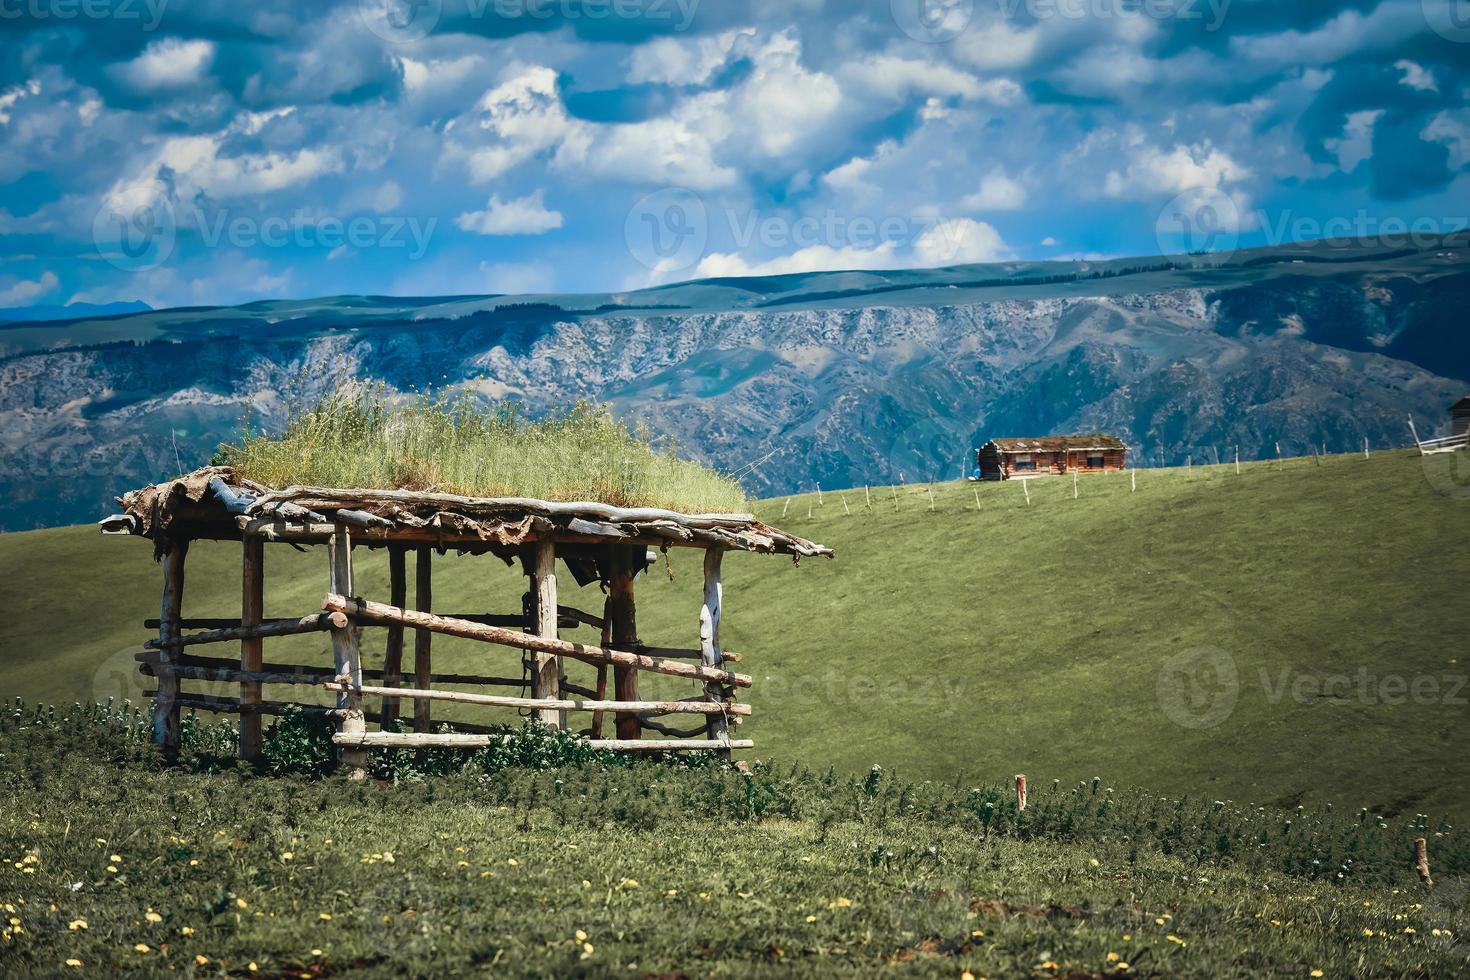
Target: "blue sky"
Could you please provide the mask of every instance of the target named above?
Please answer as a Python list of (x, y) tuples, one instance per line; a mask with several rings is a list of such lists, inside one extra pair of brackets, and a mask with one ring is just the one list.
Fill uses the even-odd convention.
[(421, 294), (613, 291), (705, 276), (1222, 250), (1288, 239), (1459, 230), (1470, 211), (1470, 1), (1448, 0), (366, 0), (337, 3), (269, 0), (0, 0), (0, 307), (140, 299), (159, 307), (348, 293)]

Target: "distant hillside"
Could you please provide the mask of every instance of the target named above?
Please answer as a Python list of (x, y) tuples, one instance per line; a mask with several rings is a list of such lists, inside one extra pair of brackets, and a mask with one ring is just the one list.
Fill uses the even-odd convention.
[[(1075, 501), (1070, 480), (1033, 481), (1028, 505), (1020, 484), (946, 484), (928, 487), (878, 488), (769, 501), (757, 506), (761, 517), (836, 548), (836, 560), (801, 562), (738, 553), (727, 560), (724, 641), (751, 674), (753, 756), (856, 773), (876, 762), (911, 779), (1005, 781), (1018, 771), (1073, 782), (1101, 774), (1109, 783), (1254, 803), (1334, 802), (1392, 815), (1470, 812), (1470, 723), (1463, 591), (1470, 578), (1470, 487), (1453, 479), (1454, 460), (1396, 453), (1248, 465), (1141, 473), (1085, 477)], [(138, 697), (146, 687), (133, 659), (158, 608), (160, 573), (148, 544), (83, 527), (0, 536), (0, 580), (15, 584), (0, 632), (8, 695), (68, 703), (75, 699)], [(696, 636), (701, 580), (697, 553), (677, 548), (639, 585), (639, 634), (651, 645), (688, 646)], [(520, 610), (525, 578), (493, 558), (436, 557), (435, 600), (438, 609), (503, 613)], [(186, 616), (239, 615), (239, 545), (200, 543), (190, 550)], [(319, 607), (327, 579), (324, 553), (270, 548), (266, 615), (305, 615)], [(436, 670), (518, 674), (519, 655), (441, 638), (434, 643)], [(266, 641), (269, 660), (331, 663), (329, 641), (313, 636)], [(371, 599), (388, 596), (386, 556), (360, 552), (357, 590)], [(579, 589), (562, 574), (563, 603), (600, 609), (597, 585)], [(642, 694), (687, 697), (688, 684), (645, 677)], [(367, 666), (380, 666), (385, 634), (367, 631)], [(588, 684), (591, 668), (569, 665), (574, 682)]]
[(382, 380), (399, 389), (462, 383), (491, 398), (521, 398), (534, 411), (575, 398), (603, 400), (676, 440), (683, 451), (738, 477), (756, 495), (956, 476), (973, 448), (990, 436), (1102, 430), (1125, 437), (1143, 467), (1230, 458), (1290, 454), (1406, 444), (1410, 412), (1426, 435), (1445, 422), (1447, 405), (1465, 393), (1470, 375), (1470, 337), (1459, 326), (1470, 301), (1470, 250), (1462, 236), (1421, 251), (1322, 244), (1241, 252), (1230, 259), (1163, 257), (1094, 263), (1033, 263), (708, 280), (627, 293), (577, 296), (394, 298), (359, 296), (148, 312), (126, 317), (0, 326), (0, 530), (96, 520), (120, 491), (199, 464), (236, 431), (247, 408), (256, 426), (281, 425), (288, 392), (317, 390), (341, 374)]
[(141, 301), (102, 303), (73, 303), (65, 305), (45, 305), (25, 307), (0, 308), (0, 323), (55, 321), (123, 315), (149, 311), (153, 308)]

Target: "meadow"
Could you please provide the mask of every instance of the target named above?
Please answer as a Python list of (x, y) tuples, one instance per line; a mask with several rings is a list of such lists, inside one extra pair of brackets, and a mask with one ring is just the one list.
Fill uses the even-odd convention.
[[(862, 776), (758, 764), (747, 773), (712, 763), (685, 765), (587, 758), (545, 736), (521, 735), (523, 751), (416, 769), (409, 754), (374, 756), (374, 781), (256, 773), (233, 763), (229, 729), (189, 722), (180, 766), (161, 767), (137, 709), (84, 707), (53, 711), (20, 705), (0, 713), (0, 973), (8, 977), (135, 975), (266, 977), (507, 975), (671, 978), (700, 976), (1127, 977), (1447, 977), (1470, 969), (1466, 891), (1470, 838), (1445, 823), (1303, 807), (1288, 811), (1119, 790), (1101, 780), (1035, 786), (1023, 812), (1008, 786), (906, 781), (874, 768)], [(310, 767), (300, 734), (277, 730), (267, 740), (276, 764)], [(1428, 837), (1440, 881), (1427, 890), (1408, 867), (1413, 838)]]
[[(727, 559), (724, 645), (744, 655), (755, 712), (739, 733), (757, 741), (747, 756), (860, 774), (876, 763), (914, 779), (1006, 779), (1016, 772), (1069, 784), (1101, 773), (1122, 785), (1284, 807), (1328, 803), (1393, 815), (1470, 813), (1470, 745), (1463, 584), (1470, 579), (1470, 504), (1448, 471), (1429, 470), (1411, 453), (1395, 452), (1266, 463), (1137, 473), (1083, 479), (1034, 482), (1029, 506), (1019, 483), (859, 489), (758, 502), (761, 518), (836, 548), (836, 560), (800, 563), (739, 553)], [(147, 542), (101, 536), (86, 526), (0, 536), (0, 580), (9, 583), (9, 615), (0, 625), (1, 693), (55, 703), (140, 697), (148, 685), (131, 658), (148, 634), (141, 622), (156, 614), (160, 576)], [(674, 548), (639, 584), (639, 625), (645, 643), (692, 646), (700, 601), (699, 554)], [(435, 558), (435, 607), (445, 611), (517, 612), (525, 578), (493, 559), (450, 555)], [(239, 545), (198, 543), (191, 552), (185, 616), (239, 615)], [(326, 555), (268, 548), (266, 616), (304, 615), (318, 608), (327, 583)], [(488, 656), (471, 643), (435, 642), (436, 667), (497, 674), (520, 669), (514, 650)], [(267, 640), (267, 659), (331, 663), (324, 638)], [(387, 597), (387, 557), (380, 551), (359, 554), (359, 591), (369, 598)], [(598, 611), (602, 598), (595, 585), (579, 590), (562, 575), (563, 602)], [(381, 665), (383, 632), (366, 632), (367, 665)]]

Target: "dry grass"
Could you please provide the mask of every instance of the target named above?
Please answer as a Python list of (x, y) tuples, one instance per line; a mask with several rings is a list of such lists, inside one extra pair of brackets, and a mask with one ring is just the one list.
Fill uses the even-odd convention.
[(603, 407), (582, 403), (533, 421), (514, 402), (489, 405), (466, 394), (393, 398), (384, 387), (349, 383), (335, 389), (313, 407), (293, 413), (279, 437), (245, 430), (241, 446), (223, 446), (218, 458), (252, 480), (275, 488), (293, 485), (433, 490), (479, 496), (522, 496), (555, 501), (597, 501), (619, 506), (653, 506), (694, 513), (743, 511), (746, 497), (736, 481), (677, 455), (674, 445), (656, 447), (648, 430), (632, 430)]

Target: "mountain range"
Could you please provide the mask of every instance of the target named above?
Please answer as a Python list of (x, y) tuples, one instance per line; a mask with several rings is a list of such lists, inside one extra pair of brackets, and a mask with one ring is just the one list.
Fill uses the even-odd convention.
[(1463, 235), (1426, 243), (1314, 242), (1234, 253), (1084, 262), (1020, 262), (923, 270), (829, 272), (706, 280), (610, 294), (404, 298), (353, 296), (78, 316), (0, 324), (0, 530), (95, 521), (119, 492), (200, 465), (242, 426), (280, 427), (292, 398), (306, 399), (343, 377), (377, 379), (400, 391), (461, 385), (488, 398), (520, 399), (534, 412), (576, 399), (598, 400), (674, 441), (681, 452), (739, 476), (753, 495), (960, 477), (974, 448), (990, 437), (1102, 431), (1124, 437), (1137, 466), (1180, 465), (1308, 453), (1406, 445), (1411, 414), (1423, 438), (1447, 424), (1447, 406), (1470, 390), (1470, 340), (1462, 326), (1470, 301), (1470, 239)]

